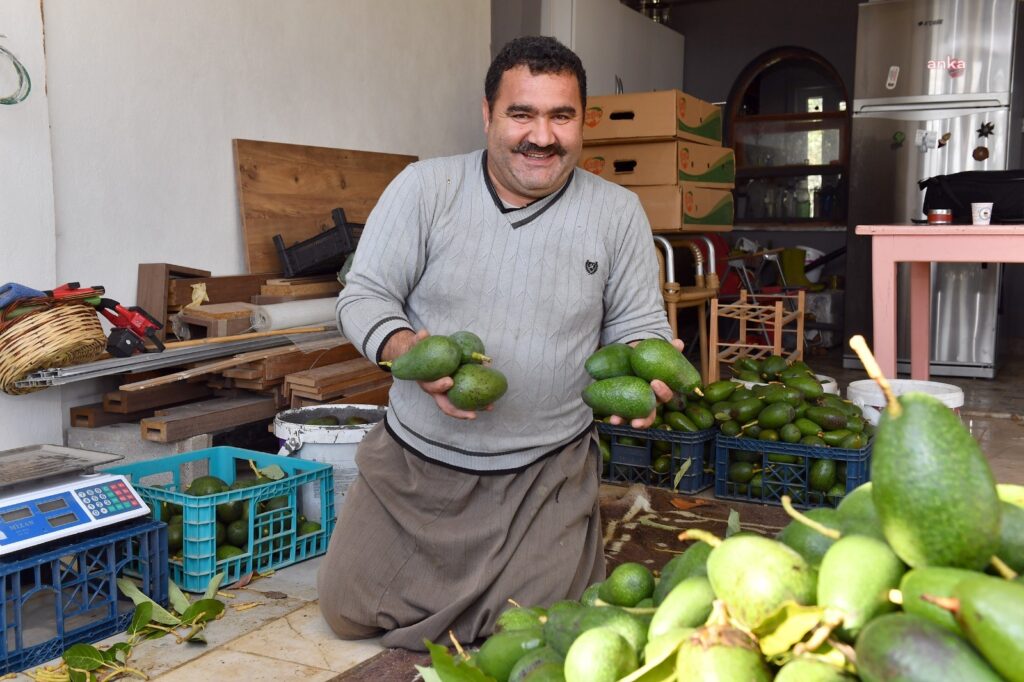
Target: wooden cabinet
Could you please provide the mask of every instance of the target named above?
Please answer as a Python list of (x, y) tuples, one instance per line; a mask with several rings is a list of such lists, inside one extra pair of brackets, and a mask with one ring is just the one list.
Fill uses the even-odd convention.
[(726, 109), (726, 140), (736, 153), (736, 225), (807, 226), (845, 225), (850, 122), (845, 86), (831, 65), (817, 54), (800, 48), (782, 48), (761, 55), (747, 66), (734, 85)]

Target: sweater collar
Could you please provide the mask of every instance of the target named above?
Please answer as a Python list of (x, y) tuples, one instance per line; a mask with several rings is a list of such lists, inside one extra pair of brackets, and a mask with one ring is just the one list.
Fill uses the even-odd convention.
[(483, 150), (481, 157), (481, 169), (485, 185), (495, 205), (502, 214), (506, 214), (511, 225), (514, 229), (530, 223), (541, 215), (564, 195), (571, 183), (576, 173), (575, 168), (561, 188), (547, 196), (534, 200), (522, 208), (506, 207), (498, 195), (487, 170), (487, 151)]

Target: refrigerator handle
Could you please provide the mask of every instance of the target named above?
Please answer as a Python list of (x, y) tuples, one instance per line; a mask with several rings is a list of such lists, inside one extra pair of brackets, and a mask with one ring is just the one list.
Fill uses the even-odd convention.
[(997, 99), (981, 99), (969, 101), (952, 101), (936, 99), (928, 102), (906, 103), (855, 103), (854, 114), (890, 113), (897, 112), (930, 111), (943, 110), (947, 111), (954, 110), (962, 110), (999, 109), (1007, 106)]

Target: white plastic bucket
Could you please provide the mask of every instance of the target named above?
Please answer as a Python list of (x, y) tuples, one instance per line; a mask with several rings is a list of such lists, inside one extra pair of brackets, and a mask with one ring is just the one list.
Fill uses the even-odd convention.
[[(274, 432), (282, 446), (278, 454), (332, 465), (334, 472), (334, 487), (335, 509), (339, 514), (348, 488), (358, 475), (355, 457), (358, 444), (372, 427), (384, 418), (386, 408), (373, 405), (350, 405), (339, 404), (314, 406), (292, 409), (279, 413), (274, 419)], [(321, 503), (319, 485), (305, 484), (300, 491), (301, 513), (308, 519), (320, 519)], [(313, 425), (306, 423), (311, 419), (334, 417), (340, 425)], [(364, 419), (369, 423), (356, 425), (345, 425), (346, 421), (354, 417)]]
[[(815, 248), (801, 245), (796, 247), (805, 251), (805, 266), (810, 264), (826, 255), (825, 252)], [(812, 270), (804, 272), (807, 279), (813, 283), (817, 283), (819, 281), (824, 265), (816, 267)]]
[[(959, 418), (961, 408), (964, 403), (964, 394), (961, 388), (951, 384), (916, 380), (904, 380), (896, 379), (889, 382), (896, 396), (911, 392), (918, 392), (930, 394), (952, 409)], [(872, 424), (877, 425), (880, 415), (880, 410), (886, 406), (886, 400), (881, 389), (873, 379), (852, 381), (847, 388), (847, 399), (861, 407), (865, 418)]]

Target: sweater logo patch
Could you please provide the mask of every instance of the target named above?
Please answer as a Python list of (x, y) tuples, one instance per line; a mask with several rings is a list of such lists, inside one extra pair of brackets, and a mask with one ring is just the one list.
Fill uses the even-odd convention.
[(585, 265), (585, 269), (588, 274), (592, 275), (596, 273), (598, 269), (598, 262), (586, 260)]

